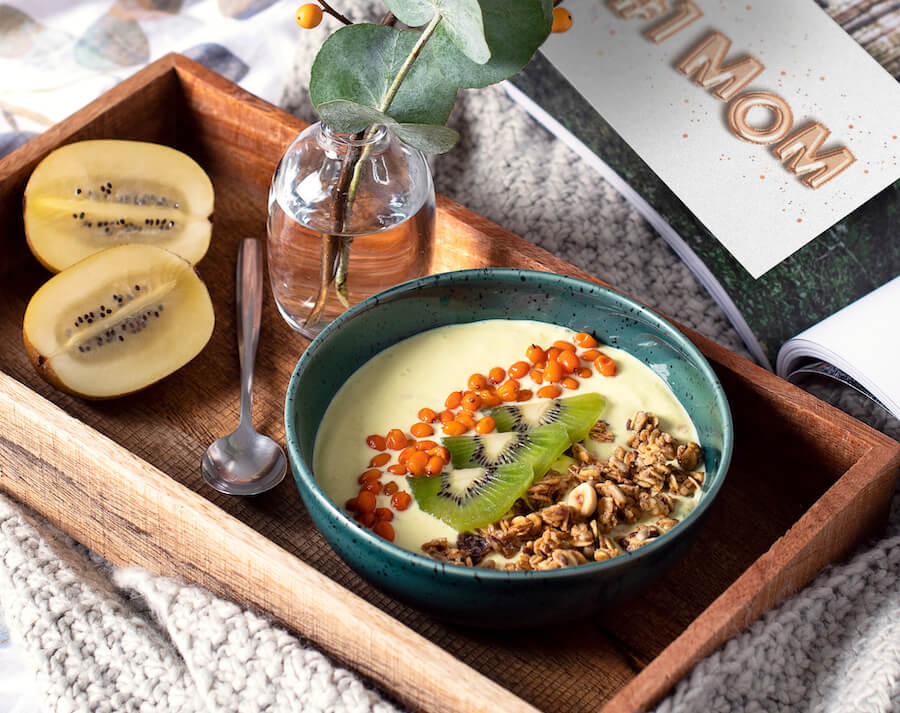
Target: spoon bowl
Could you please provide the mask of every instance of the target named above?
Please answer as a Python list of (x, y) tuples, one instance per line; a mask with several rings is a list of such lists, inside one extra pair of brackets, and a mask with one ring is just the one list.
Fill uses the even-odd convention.
[(202, 460), (202, 473), (205, 481), (214, 488), (224, 493), (234, 495), (252, 495), (271, 489), (282, 481), (286, 473), (286, 458), (283, 450), (275, 441), (252, 430), (239, 427), (236, 431), (215, 441), (204, 454)]
[(280, 483), (286, 474), (287, 462), (283, 449), (272, 439), (256, 432), (252, 425), (252, 386), (253, 370), (260, 329), (263, 286), (262, 246), (259, 241), (249, 238), (241, 242), (237, 263), (237, 317), (238, 347), (241, 369), (241, 392), (240, 425), (233, 433), (218, 439), (207, 449), (202, 458), (201, 469), (204, 480), (213, 488), (223, 493), (233, 495), (254, 495), (267, 491)]

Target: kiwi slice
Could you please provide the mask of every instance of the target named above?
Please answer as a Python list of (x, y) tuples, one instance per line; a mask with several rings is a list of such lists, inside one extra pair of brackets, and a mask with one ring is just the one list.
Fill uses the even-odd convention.
[(453, 468), (484, 467), (495, 467), (511, 463), (526, 463), (532, 467), (534, 479), (542, 478), (555, 460), (571, 445), (566, 428), (560, 424), (550, 424), (522, 432), (513, 431), (480, 435), (464, 435), (443, 438), (443, 443), (449, 450)]
[(210, 241), (213, 188), (209, 177), (193, 159), (170, 147), (144, 142), (112, 140), (91, 140), (66, 145), (48, 154), (32, 173), (24, 193), (24, 224), (28, 245), (35, 256), (49, 271), (58, 272), (98, 251), (123, 244), (143, 243), (165, 248), (194, 264), (205, 255)]
[(212, 334), (214, 322), (213, 307), (206, 287), (186, 260), (161, 248), (135, 244), (117, 247), (95, 254), (53, 277), (36, 292), (26, 308), (23, 327), (26, 350), (39, 375), (58, 388), (86, 398), (106, 399), (137, 391), (157, 381), (184, 365), (200, 352)]
[(533, 468), (525, 463), (510, 463), (497, 466), (482, 466), (446, 470), (439, 475), (428, 477), (408, 478), (409, 485), (420, 508), (443, 521), (460, 532), (487, 525), (500, 519), (526, 491), (533, 479)]
[(606, 404), (605, 399), (595, 392), (561, 399), (541, 399), (519, 404), (509, 404), (492, 409), (489, 414), (495, 421), (497, 431), (502, 432), (514, 431), (525, 432), (540, 426), (559, 423), (566, 427), (571, 444), (586, 439), (591, 428), (601, 416)]

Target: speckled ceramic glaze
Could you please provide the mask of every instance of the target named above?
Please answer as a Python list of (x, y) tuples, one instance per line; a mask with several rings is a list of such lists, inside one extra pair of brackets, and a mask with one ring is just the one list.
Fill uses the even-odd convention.
[[(706, 360), (676, 328), (639, 304), (603, 287), (559, 275), (508, 269), (485, 269), (448, 273), (422, 278), (381, 293), (347, 311), (324, 330), (302, 356), (288, 385), (285, 414), (290, 463), (300, 493), (312, 519), (338, 554), (358, 573), (389, 594), (442, 618), (474, 626), (515, 627), (583, 616), (633, 593), (663, 572), (687, 548), (724, 481), (731, 454), (733, 430), (729, 408), (723, 390)], [(566, 569), (536, 572), (507, 572), (448, 565), (402, 549), (360, 527), (318, 488), (312, 471), (313, 451), (317, 430), (330, 401), (348, 377), (379, 351), (420, 332), (445, 325), (497, 318), (528, 319), (554, 323), (596, 335), (601, 342), (626, 350), (644, 362), (670, 386), (693, 420), (705, 453), (707, 477), (700, 503), (677, 527), (636, 551), (609, 560)]]

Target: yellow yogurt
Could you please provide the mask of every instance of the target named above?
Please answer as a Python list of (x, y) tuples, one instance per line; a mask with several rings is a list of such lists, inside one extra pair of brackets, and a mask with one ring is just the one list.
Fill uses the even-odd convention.
[[(529, 320), (486, 320), (472, 323), (440, 327), (411, 337), (377, 354), (351, 376), (334, 397), (323, 418), (315, 443), (313, 469), (320, 487), (340, 507), (359, 492), (358, 476), (367, 469), (370, 459), (379, 452), (367, 446), (364, 439), (370, 434), (385, 434), (394, 427), (408, 432), (420, 409), (427, 406), (439, 413), (448, 394), (465, 388), (469, 375), (478, 372), (486, 375), (492, 366), (504, 367), (524, 359), (525, 349), (532, 343), (547, 346), (558, 340), (572, 341), (575, 331), (561, 326)], [(659, 429), (668, 432), (680, 442), (699, 441), (689, 415), (665, 383), (641, 361), (622, 350), (602, 345), (599, 350), (616, 361), (617, 374), (607, 378), (595, 372), (590, 378), (580, 380), (578, 391), (564, 391), (560, 398), (594, 391), (604, 396), (607, 406), (601, 418), (607, 422), (615, 440), (604, 444), (588, 440), (585, 445), (603, 460), (628, 439), (625, 423), (637, 410), (653, 411), (659, 418)], [(458, 533), (445, 523), (420, 509), (414, 500), (407, 510), (394, 513), (395, 544), (420, 554), (422, 543), (441, 536), (454, 543)], [(681, 519), (691, 510), (697, 498), (679, 498), (672, 516)], [(396, 482), (400, 490), (410, 492), (405, 477), (385, 473), (381, 483)], [(522, 389), (539, 389), (527, 376), (519, 380)], [(390, 496), (377, 495), (377, 507), (390, 507)], [(440, 442), (440, 424), (434, 424), (436, 433), (430, 439)], [(397, 451), (392, 451), (390, 464), (397, 462)]]

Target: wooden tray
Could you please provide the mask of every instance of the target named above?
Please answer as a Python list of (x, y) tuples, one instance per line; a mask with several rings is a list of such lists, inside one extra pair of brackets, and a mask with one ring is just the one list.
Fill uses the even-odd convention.
[[(712, 362), (728, 394), (736, 423), (736, 448), (730, 474), (699, 538), (686, 557), (647, 595), (581, 625), (509, 634), (484, 633), (447, 626), (377, 593), (343, 565), (312, 526), (290, 478), (272, 493), (248, 500), (220, 495), (203, 484), (198, 467), (205, 446), (238, 423), (238, 374), (233, 319), (233, 275), (237, 240), (247, 235), (263, 236), (268, 184), (280, 154), (304, 124), (183, 57), (171, 55), (158, 61), (0, 163), (0, 487), (111, 561), (186, 578), (227, 597), (262, 610), (356, 668), (414, 708), (440, 712), (640, 710), (660, 699), (695, 663), (883, 526), (900, 459), (898, 444), (691, 331), (684, 330)], [(83, 138), (129, 138), (172, 144), (194, 156), (209, 172), (217, 189), (215, 228), (211, 250), (199, 267), (216, 304), (217, 326), (204, 353), (172, 377), (136, 396), (105, 403), (86, 403), (50, 389), (33, 372), (22, 347), (21, 324), (27, 300), (48, 275), (26, 251), (20, 211), (23, 186), (37, 161), (55, 146)], [(525, 267), (593, 278), (446, 199), (439, 199), (438, 234), (434, 248), (433, 271), (488, 265)], [(268, 296), (256, 378), (257, 426), (283, 441), (283, 398), (290, 373), (306, 343), (282, 322)]]

